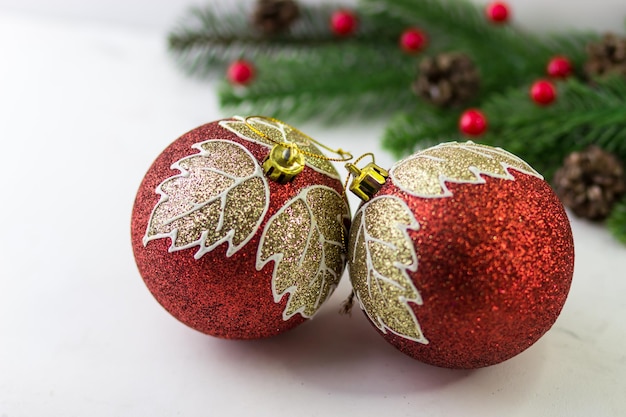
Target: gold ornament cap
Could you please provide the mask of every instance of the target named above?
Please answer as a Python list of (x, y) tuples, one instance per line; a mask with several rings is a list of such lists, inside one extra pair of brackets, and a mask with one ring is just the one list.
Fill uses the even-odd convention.
[[(380, 189), (385, 183), (389, 176), (389, 172), (375, 163), (374, 160), (362, 168), (358, 168), (354, 163), (347, 163), (345, 167), (353, 177), (352, 182), (349, 187), (350, 191), (362, 200), (366, 202), (370, 200)], [(365, 156), (370, 155), (374, 159), (373, 154), (365, 154), (359, 160)]]
[(305, 163), (304, 154), (300, 152), (297, 146), (291, 146), (281, 143), (275, 145), (268, 156), (263, 163), (263, 169), (265, 174), (271, 179), (281, 184), (285, 184), (291, 181), (304, 169)]
[[(332, 149), (291, 126), (272, 117), (258, 116), (248, 116), (243, 120), (246, 126), (255, 133), (274, 145), (268, 156), (264, 159), (262, 166), (265, 174), (272, 180), (281, 184), (285, 184), (293, 180), (298, 174), (302, 172), (307, 161), (306, 157), (324, 161), (344, 162), (353, 158), (351, 154), (341, 149)], [(273, 124), (282, 135), (278, 137), (272, 137), (258, 128), (252, 123), (254, 119)], [(311, 150), (313, 144), (339, 155), (339, 158), (330, 158), (320, 153), (315, 147)], [(304, 149), (298, 146), (298, 141), (292, 141), (288, 137), (292, 135), (299, 139), (299, 143), (310, 149)], [(332, 171), (335, 169), (329, 164)]]

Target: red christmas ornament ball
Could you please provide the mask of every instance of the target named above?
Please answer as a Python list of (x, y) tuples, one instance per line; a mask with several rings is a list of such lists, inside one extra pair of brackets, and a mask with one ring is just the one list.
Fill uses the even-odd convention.
[(530, 95), (532, 99), (536, 104), (541, 105), (548, 105), (552, 103), (556, 98), (556, 89), (553, 83), (545, 80), (541, 80), (534, 82), (530, 89)]
[(331, 29), (335, 35), (340, 36), (347, 36), (351, 35), (356, 31), (358, 24), (358, 20), (354, 13), (348, 10), (339, 10), (334, 12), (331, 16)]
[(552, 77), (557, 78), (566, 78), (570, 76), (572, 72), (572, 65), (568, 58), (561, 56), (554, 56), (548, 63), (546, 69), (547, 74)]
[(486, 130), (488, 126), (487, 118), (480, 110), (474, 109), (469, 109), (461, 114), (459, 121), (459, 127), (460, 131), (466, 135), (471, 136), (479, 136), (483, 134)]
[(521, 159), (501, 149), (466, 142), (442, 144), (416, 153), (396, 164), (381, 189), (358, 209), (351, 228), (348, 254), (350, 277), (357, 299), (371, 323), (388, 342), (407, 355), (426, 363), (449, 368), (477, 368), (499, 363), (515, 356), (535, 343), (555, 322), (566, 300), (573, 274), (574, 250), (571, 230), (564, 208), (547, 182)]
[(492, 2), (487, 5), (485, 11), (487, 18), (491, 21), (495, 23), (504, 23), (508, 21), (510, 17), (510, 12), (508, 4), (501, 2)]
[(235, 85), (247, 85), (254, 79), (255, 75), (255, 69), (253, 65), (249, 62), (244, 60), (237, 60), (230, 64), (227, 70), (227, 77), (230, 82)]
[(422, 50), (427, 46), (428, 40), (426, 34), (422, 31), (418, 29), (414, 28), (409, 28), (402, 33), (400, 39), (400, 45), (403, 50), (408, 53), (414, 53), (418, 52)]
[(228, 339), (252, 339), (273, 336), (297, 326), (313, 315), (338, 284), (344, 265), (342, 229), (349, 226), (349, 212), (340, 177), (329, 162), (307, 156), (303, 170), (291, 181), (282, 184), (265, 176), (262, 165), (274, 147), (274, 141), (293, 142), (310, 153), (322, 154), (306, 138), (280, 122), (261, 118), (250, 119), (232, 118), (203, 125), (183, 135), (164, 150), (152, 164), (140, 185), (133, 208), (131, 226), (132, 247), (138, 269), (149, 290), (160, 304), (178, 320), (201, 332)]

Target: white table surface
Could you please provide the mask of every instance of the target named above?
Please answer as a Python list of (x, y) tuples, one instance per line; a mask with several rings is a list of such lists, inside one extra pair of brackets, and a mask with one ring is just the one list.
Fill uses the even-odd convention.
[[(136, 269), (130, 245), (129, 220), (135, 192), (150, 163), (167, 144), (191, 128), (224, 116), (217, 108), (214, 83), (187, 79), (175, 68), (165, 49), (164, 33), (0, 11), (0, 171), (2, 175), (0, 194), (0, 417), (41, 416), (274, 416), (626, 416), (626, 251), (603, 228), (572, 218), (576, 247), (576, 271), (570, 296), (554, 328), (530, 349), (503, 364), (474, 371), (454, 371), (424, 365), (396, 351), (379, 337), (359, 312), (351, 318), (335, 314), (350, 288), (346, 276), (334, 296), (315, 319), (291, 332), (269, 340), (244, 342), (218, 340), (187, 328), (168, 315), (147, 291)], [(375, 151), (382, 166), (394, 162), (377, 145), (384, 123), (375, 121), (364, 124), (353, 123), (331, 128), (311, 124), (298, 126), (314, 137), (358, 152)]]

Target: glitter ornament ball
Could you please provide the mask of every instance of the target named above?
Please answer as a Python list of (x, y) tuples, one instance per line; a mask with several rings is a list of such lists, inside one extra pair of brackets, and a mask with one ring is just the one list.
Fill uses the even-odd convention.
[[(149, 169), (139, 188), (133, 208), (131, 230), (133, 251), (139, 271), (148, 288), (160, 304), (177, 319), (196, 330), (219, 337), (233, 339), (251, 339), (269, 337), (293, 328), (312, 316), (337, 286), (345, 265), (343, 237), (349, 226), (349, 210), (338, 173), (307, 136), (281, 122), (263, 118), (242, 119), (236, 117), (207, 124), (186, 133), (162, 152)], [(276, 142), (292, 144), (287, 154), (302, 150), (304, 166), (291, 181), (276, 182), (264, 174), (264, 163), (276, 146)]]
[(472, 143), (444, 143), (418, 152), (394, 165), (380, 190), (358, 208), (351, 227), (348, 258), (351, 281), (360, 306), (379, 333), (390, 343), (404, 353), (426, 363), (449, 368), (476, 368), (496, 364), (517, 355), (535, 343), (555, 322), (566, 300), (573, 274), (574, 248), (569, 222), (561, 203), (545, 180), (524, 161), (501, 149)]

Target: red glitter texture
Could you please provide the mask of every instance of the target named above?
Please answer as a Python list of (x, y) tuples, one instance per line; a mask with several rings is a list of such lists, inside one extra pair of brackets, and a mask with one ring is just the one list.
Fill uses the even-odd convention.
[(446, 184), (454, 196), (442, 198), (421, 198), (408, 195), (400, 190), (389, 180), (377, 195), (391, 194), (399, 196), (406, 201), (420, 224), (420, 230), (411, 233), (418, 257), (418, 269), (411, 277), (423, 300), (423, 305), (411, 304), (429, 344), (421, 344), (390, 333), (382, 334), (384, 338), (404, 353), (426, 363), (449, 368), (476, 368), (496, 364), (517, 355), (535, 343), (555, 322), (565, 302), (573, 276), (574, 250), (570, 225), (562, 205), (546, 182), (538, 178), (510, 169), (515, 181), (484, 176), (485, 184)]
[(148, 171), (139, 188), (132, 213), (131, 230), (132, 245), (138, 269), (148, 288), (160, 304), (177, 319), (189, 326), (206, 334), (229, 339), (255, 339), (273, 336), (295, 327), (306, 320), (299, 313), (284, 321), (282, 315), (287, 303), (288, 295), (284, 295), (278, 304), (274, 302), (271, 285), (274, 262), (269, 262), (260, 272), (256, 268), (256, 255), (261, 233), (267, 222), (287, 201), (297, 195), (301, 189), (313, 184), (327, 185), (341, 194), (343, 189), (340, 181), (319, 173), (307, 167), (290, 183), (283, 185), (269, 180), (270, 196), (269, 209), (254, 237), (242, 248), (230, 257), (226, 257), (227, 242), (198, 259), (193, 259), (198, 246), (170, 253), (168, 249), (171, 243), (169, 238), (152, 240), (145, 247), (142, 242), (152, 210), (160, 199), (155, 189), (164, 180), (180, 172), (171, 168), (172, 164), (182, 158), (198, 152), (191, 145), (211, 139), (229, 140), (243, 145), (261, 163), (270, 151), (267, 147), (242, 139), (214, 122), (202, 126), (187, 133), (175, 141), (159, 155)]

